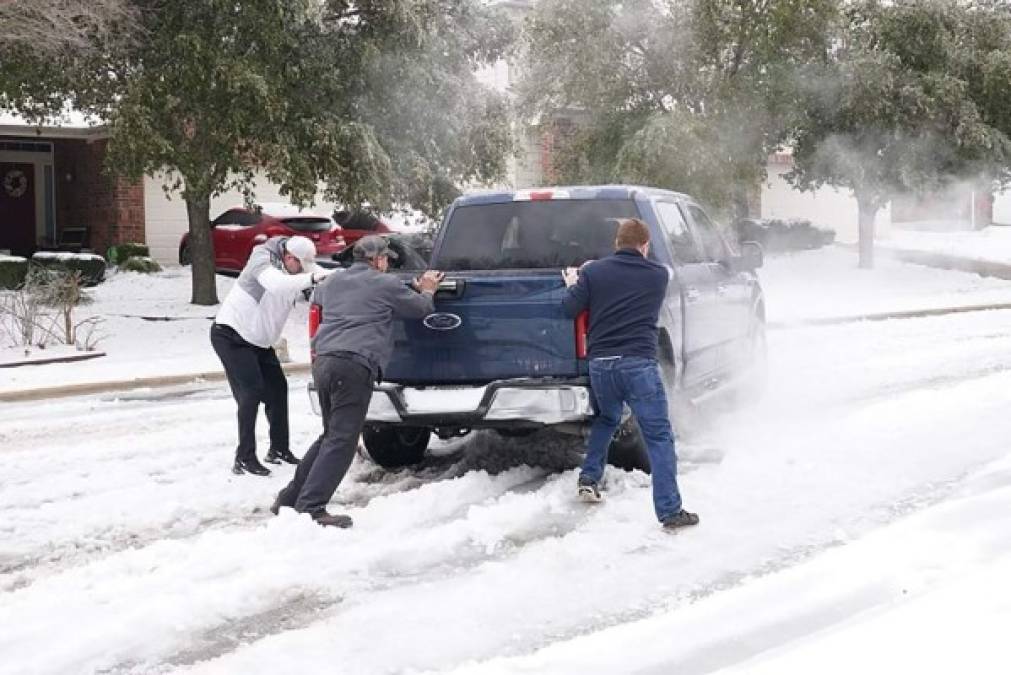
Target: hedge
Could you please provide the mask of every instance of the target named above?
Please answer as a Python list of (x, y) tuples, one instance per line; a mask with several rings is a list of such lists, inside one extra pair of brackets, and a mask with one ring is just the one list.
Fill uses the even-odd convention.
[(12, 290), (20, 287), (24, 283), (28, 268), (28, 262), (26, 258), (12, 256), (0, 255), (0, 289)]
[(125, 243), (112, 246), (107, 251), (107, 259), (112, 265), (121, 264), (134, 257), (150, 257), (150, 252), (148, 246), (141, 243)]
[(105, 259), (96, 254), (84, 253), (79, 254), (63, 252), (40, 252), (32, 255), (32, 262), (48, 269), (77, 271), (81, 272), (82, 283), (86, 286), (95, 286), (104, 280), (106, 265)]
[(123, 271), (130, 271), (142, 273), (153, 273), (161, 271), (161, 267), (156, 261), (149, 257), (143, 256), (131, 256), (119, 264), (119, 269)]

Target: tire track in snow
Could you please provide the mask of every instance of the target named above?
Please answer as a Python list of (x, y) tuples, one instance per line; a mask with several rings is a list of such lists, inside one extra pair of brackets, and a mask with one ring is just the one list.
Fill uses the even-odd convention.
[[(271, 516), (265, 504), (273, 498), (272, 492), (261, 500), (263, 504), (251, 506), (248, 499), (237, 503), (225, 501), (212, 511), (188, 512), (182, 517), (168, 517), (152, 523), (138, 523), (124, 528), (122, 523), (110, 523), (107, 527), (87, 530), (72, 538), (46, 542), (43, 546), (19, 555), (0, 556), (0, 592), (22, 589), (48, 576), (124, 551), (138, 549), (162, 540), (181, 540), (195, 537), (209, 530), (253, 528)], [(334, 503), (363, 509), (373, 499), (418, 489), (428, 484), (458, 478), (473, 470), (482, 470), (480, 456), (471, 455), (462, 459), (458, 454), (431, 457), (417, 467), (396, 472), (386, 472), (365, 461), (355, 463)], [(544, 481), (548, 471), (541, 471), (531, 480), (501, 491), (495, 497), (512, 490), (520, 491), (537, 489)], [(457, 513), (431, 521), (435, 523), (457, 517), (475, 503), (463, 500), (459, 504)], [(505, 460), (497, 458), (492, 464), (500, 470)], [(178, 476), (188, 476), (191, 469), (181, 468)], [(239, 498), (249, 495), (240, 491)], [(84, 499), (83, 493), (73, 499)], [(171, 482), (186, 482), (180, 479)]]
[[(551, 480), (535, 491), (527, 490), (538, 474), (526, 468), (496, 477), (471, 473), (458, 480), (431, 484), (411, 493), (382, 497), (355, 516), (360, 519), (382, 520), (391, 513), (410, 514), (409, 522), (383, 526), (376, 522), (355, 541), (347, 541), (349, 533), (327, 531), (289, 512), (249, 531), (209, 532), (187, 541), (161, 541), (145, 549), (127, 552), (68, 572), (7, 596), (6, 611), (32, 615), (41, 610), (50, 621), (51, 614), (32, 600), (49, 598), (61, 587), (70, 593), (72, 607), (65, 607), (68, 616), (97, 611), (96, 601), (106, 616), (132, 615), (131, 627), (148, 636), (166, 619), (155, 612), (137, 612), (149, 602), (165, 608), (163, 597), (174, 597), (172, 633), (175, 650), (167, 650), (163, 657), (185, 659), (191, 639), (203, 640), (231, 622), (256, 614), (258, 626), (276, 626), (276, 615), (300, 620), (279, 598), (296, 585), (306, 592), (336, 597), (360, 596), (385, 588), (459, 574), (461, 569), (510, 555), (534, 541), (563, 534), (580, 523), (567, 512), (554, 521), (544, 515), (544, 490), (557, 491)], [(121, 643), (103, 644), (101, 626), (97, 635), (86, 636), (88, 651), (101, 650), (101, 668), (148, 670), (156, 664), (148, 657), (140, 666), (129, 652), (116, 656)], [(229, 617), (225, 599), (221, 610), (209, 615), (179, 605), (214, 603), (224, 593), (243, 605), (243, 611)], [(257, 551), (249, 564), (270, 571), (262, 578), (243, 574), (242, 588), (235, 588), (234, 576), (246, 561), (239, 551)], [(452, 545), (420, 559), (404, 560), (406, 553), (432, 548), (417, 544), (418, 539), (452, 541)], [(435, 508), (441, 503), (448, 519), (438, 525), (433, 517), (410, 507), (419, 494)], [(536, 526), (515, 533), (511, 516), (519, 507)], [(9, 634), (0, 638), (0, 649), (22, 645), (29, 636)], [(476, 490), (465, 519), (457, 517), (461, 501)], [(188, 573), (195, 561), (206, 561), (215, 570), (200, 568), (200, 580)], [(117, 579), (116, 589), (93, 585), (107, 576)], [(175, 589), (184, 580), (190, 580), (184, 598)], [(84, 598), (68, 589), (83, 587), (91, 589)], [(204, 586), (202, 592), (191, 587), (191, 583)], [(296, 544), (297, 551), (280, 544)], [(525, 491), (510, 493), (514, 486)]]
[[(452, 554), (411, 566), (408, 574), (392, 560), (392, 555), (372, 561), (364, 575), (360, 570), (349, 571), (351, 582), (340, 589), (340, 596), (294, 612), (286, 601), (255, 613), (256, 632), (246, 633), (241, 640), (215, 640), (219, 627), (206, 628), (193, 639), (199, 644), (208, 645), (196, 652), (188, 647), (172, 653), (153, 663), (129, 664), (125, 672), (145, 673), (151, 670), (162, 671), (209, 661), (227, 654), (247, 643), (254, 642), (281, 631), (306, 627), (339, 616), (344, 609), (359, 606), (369, 597), (420, 584), (435, 583), (456, 577), (484, 564), (506, 562), (529, 547), (547, 540), (561, 538), (575, 531), (593, 515), (593, 507), (573, 502), (574, 507), (570, 512), (548, 514), (532, 527), (505, 535), (495, 546), (480, 540), (453, 550)], [(502, 494), (525, 494), (539, 500), (538, 489), (530, 490), (535, 484), (546, 485), (542, 479), (534, 479)], [(459, 512), (433, 526), (451, 528), (466, 515)]]

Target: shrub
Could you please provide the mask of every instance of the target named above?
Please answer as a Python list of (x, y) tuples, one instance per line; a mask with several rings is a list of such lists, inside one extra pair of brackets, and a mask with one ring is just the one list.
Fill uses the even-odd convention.
[(162, 269), (158, 263), (150, 257), (142, 256), (131, 256), (119, 264), (120, 271), (130, 271), (148, 274), (158, 272)]
[(25, 280), (28, 268), (28, 263), (27, 259), (19, 257), (0, 255), (0, 289), (12, 290), (21, 287)]
[(87, 286), (95, 286), (104, 280), (106, 265), (105, 259), (96, 254), (84, 253), (79, 254), (63, 252), (39, 252), (32, 256), (32, 262), (48, 269), (54, 270), (77, 271), (81, 273), (82, 283)]
[(150, 257), (150, 252), (148, 246), (140, 243), (125, 243), (112, 246), (107, 250), (107, 259), (110, 264), (119, 265), (134, 257)]
[(833, 243), (835, 236), (835, 231), (814, 227), (809, 220), (753, 219), (742, 219), (735, 223), (734, 228), (738, 241), (754, 241), (760, 243), (765, 251), (770, 254), (791, 251), (815, 249)]

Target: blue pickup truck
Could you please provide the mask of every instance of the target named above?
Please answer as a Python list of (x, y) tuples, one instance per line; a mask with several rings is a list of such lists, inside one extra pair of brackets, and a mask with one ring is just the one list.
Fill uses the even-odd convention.
[[(639, 217), (651, 227), (651, 257), (675, 270), (661, 315), (657, 352), (672, 400), (690, 402), (739, 383), (765, 362), (765, 303), (755, 270), (763, 263), (759, 245), (743, 243), (739, 250), (720, 233), (697, 202), (687, 195), (658, 189), (632, 186), (580, 186), (472, 194), (458, 198), (450, 207), (434, 241), (430, 266), (447, 274), (435, 297), (436, 311), (420, 321), (402, 321), (396, 326), (394, 356), (371, 400), (363, 436), (367, 450), (378, 463), (389, 468), (415, 463), (423, 457), (433, 433), (444, 439), (466, 434), (475, 429), (492, 429), (509, 436), (524, 435), (545, 427), (583, 435), (593, 414), (586, 356), (587, 318), (567, 319), (561, 308), (565, 289), (560, 270), (612, 254), (618, 218)], [(634, 419), (626, 419), (610, 452), (614, 464), (648, 470), (648, 461)], [(417, 256), (401, 256), (407, 267), (418, 267)], [(417, 274), (417, 270), (399, 269), (405, 280)]]

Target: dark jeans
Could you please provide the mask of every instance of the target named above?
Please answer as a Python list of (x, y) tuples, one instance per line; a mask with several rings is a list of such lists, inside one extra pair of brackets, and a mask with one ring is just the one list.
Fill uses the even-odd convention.
[(320, 355), (313, 362), (313, 377), (318, 393), (323, 421), (323, 433), (312, 445), (299, 465), (292, 480), (279, 494), (279, 503), (304, 513), (315, 513), (326, 507), (353, 461), (373, 390), (373, 379), (371, 371), (359, 362), (350, 358), (334, 355)]
[(628, 404), (638, 423), (645, 443), (650, 463), (654, 506), (657, 517), (661, 521), (679, 512), (682, 505), (676, 479), (676, 460), (674, 435), (670, 424), (667, 400), (658, 364), (655, 360), (636, 357), (624, 357), (612, 359), (593, 359), (589, 365), (592, 393), (597, 405), (597, 414), (592, 424), (581, 475), (597, 483), (602, 477), (607, 459), (607, 451), (614, 434), (621, 422), (624, 404)]
[(255, 459), (256, 453), (255, 428), (259, 405), (263, 401), (268, 422), (271, 448), (278, 451), (289, 450), (288, 391), (287, 380), (273, 348), (262, 348), (248, 343), (230, 326), (213, 324), (210, 333), (212, 346), (222, 362), (234, 398), (238, 406), (237, 414), (239, 443), (236, 452), (236, 457), (243, 460)]

